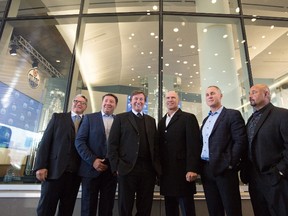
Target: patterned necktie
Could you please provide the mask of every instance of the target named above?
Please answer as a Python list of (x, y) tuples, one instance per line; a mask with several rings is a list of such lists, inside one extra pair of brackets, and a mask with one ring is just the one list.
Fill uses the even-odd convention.
[(73, 117), (74, 119), (75, 132), (77, 133), (81, 119), (82, 118), (78, 115), (76, 115)]

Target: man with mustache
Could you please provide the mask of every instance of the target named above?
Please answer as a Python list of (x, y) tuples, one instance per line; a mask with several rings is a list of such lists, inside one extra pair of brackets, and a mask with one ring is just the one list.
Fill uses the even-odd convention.
[(249, 185), (249, 191), (255, 216), (284, 216), (288, 215), (288, 207), (287, 203), (288, 197), (288, 110), (274, 106), (271, 102), (271, 94), (267, 85), (263, 84), (256, 84), (250, 88), (249, 98), (250, 100), (250, 104), (253, 108), (254, 112), (248, 120), (247, 126), (247, 130), (249, 145), (248, 151), (246, 153), (246, 159), (243, 167), (241, 171), (241, 180), (245, 183)]

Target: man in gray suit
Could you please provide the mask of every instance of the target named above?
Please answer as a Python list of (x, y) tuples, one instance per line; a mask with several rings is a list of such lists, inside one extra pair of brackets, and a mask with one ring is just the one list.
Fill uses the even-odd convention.
[(210, 216), (242, 216), (240, 191), (239, 190), (239, 181), (238, 174), (240, 162), (244, 152), (247, 147), (247, 139), (244, 120), (238, 110), (228, 109), (221, 105), (222, 94), (220, 89), (216, 86), (209, 86), (206, 91), (206, 102), (210, 109), (209, 115), (204, 120), (201, 128), (202, 148), (201, 158), (202, 160), (202, 166), (201, 177), (209, 213)]
[(82, 160), (80, 165), (79, 174), (82, 178), (82, 187), (81, 210), (81, 216), (96, 216), (98, 204), (98, 197), (100, 197), (98, 215), (105, 216), (112, 216), (117, 182), (117, 176), (112, 174), (107, 155), (107, 143), (113, 121), (115, 116), (113, 114), (118, 102), (118, 98), (113, 94), (108, 93), (102, 96), (102, 107), (100, 112), (85, 115), (77, 136), (75, 143), (76, 148)]
[(37, 209), (37, 216), (54, 216), (59, 202), (58, 216), (72, 216), (80, 184), (80, 178), (77, 173), (80, 165), (80, 158), (75, 148), (74, 144), (76, 133), (79, 123), (73, 123), (74, 118), (76, 122), (80, 121), (87, 106), (87, 98), (83, 95), (77, 95), (72, 102), (71, 112), (65, 113), (54, 113), (44, 133), (37, 152), (34, 169), (37, 179), (42, 182), (41, 187), (41, 195)]
[(179, 102), (179, 95), (174, 91), (169, 91), (166, 95), (167, 114), (160, 120), (158, 128), (160, 140), (160, 155), (162, 171), (162, 174), (160, 178), (160, 193), (165, 196), (165, 211), (167, 216), (179, 216), (179, 204), (182, 208), (182, 215), (191, 216), (195, 216), (194, 195), (196, 192), (196, 188), (195, 181), (200, 170), (200, 154), (201, 150), (199, 126), (195, 115), (185, 112), (178, 108)]
[(119, 212), (119, 216), (131, 216), (133, 208), (135, 196), (136, 193), (136, 207), (138, 216), (149, 216), (151, 212), (156, 175), (160, 172), (159, 160), (158, 156), (159, 152), (155, 119), (143, 113), (143, 109), (146, 99), (145, 92), (136, 90), (132, 92), (130, 97), (131, 101), (132, 111), (127, 112), (116, 115), (110, 132), (108, 148), (108, 154), (112, 172), (118, 175), (118, 190)]

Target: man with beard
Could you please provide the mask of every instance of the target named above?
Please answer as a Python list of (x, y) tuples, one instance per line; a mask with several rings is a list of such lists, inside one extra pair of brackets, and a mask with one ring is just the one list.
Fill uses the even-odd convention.
[(288, 207), (287, 203), (288, 197), (288, 110), (274, 106), (271, 102), (271, 94), (267, 85), (263, 84), (256, 84), (250, 88), (250, 93), (249, 95), (250, 103), (254, 110), (254, 112), (248, 120), (247, 126), (247, 130), (249, 145), (248, 151), (246, 153), (246, 159), (243, 167), (241, 171), (241, 180), (245, 183), (249, 185), (249, 191), (255, 216), (284, 216), (288, 215)]

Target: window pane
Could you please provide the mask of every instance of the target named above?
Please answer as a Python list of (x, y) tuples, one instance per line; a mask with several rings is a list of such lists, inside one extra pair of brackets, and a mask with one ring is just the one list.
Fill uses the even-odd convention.
[(223, 0), (219, 1), (215, 0), (197, 0), (193, 1), (185, 0), (164, 0), (163, 6), (165, 11), (175, 11), (188, 12), (209, 13), (233, 14), (237, 14), (239, 13), (239, 9), (238, 5), (237, 0)]
[(258, 16), (266, 16), (283, 17), (287, 18), (288, 17), (287, 0), (275, 0), (271, 1), (267, 0), (242, 0), (242, 5), (243, 13), (246, 14)]
[[(30, 178), (36, 148), (41, 137), (50, 119), (53, 112), (62, 112), (66, 95), (67, 81), (71, 60), (71, 53), (72, 47), (64, 41), (75, 41), (76, 25), (78, 19), (57, 19), (59, 20), (23, 21), (7, 22), (1, 42), (1, 51), (0, 90), (1, 101), (0, 106), (0, 181), (7, 182), (15, 182), (24, 180)], [(69, 29), (70, 36), (64, 33), (63, 29)]]
[(92, 105), (91, 109), (86, 112), (99, 111), (101, 108), (101, 97), (104, 93), (109, 92), (116, 93), (119, 97), (119, 102), (115, 113), (124, 112), (129, 110), (129, 103), (128, 96), (134, 89), (141, 89), (145, 91), (148, 96), (147, 104), (144, 111), (157, 119), (157, 115), (158, 75), (158, 16), (125, 16), (123, 17), (108, 17), (86, 18), (82, 30), (84, 35), (81, 44), (78, 49), (80, 57), (77, 61), (83, 78), (85, 87), (90, 92), (82, 93), (89, 94)]
[(271, 87), (272, 93), (272, 103), (276, 105), (281, 107), (288, 108), (288, 69), (288, 25), (287, 21), (282, 21), (256, 20), (254, 23), (250, 20), (245, 20), (245, 24), (247, 35), (248, 44), (254, 83), (264, 83)]
[[(166, 16), (164, 20), (164, 64), (163, 77), (164, 92), (171, 90), (175, 90), (179, 92), (181, 101), (181, 108), (196, 115), (199, 123), (207, 116), (209, 109), (205, 102), (205, 92), (207, 87), (211, 85), (219, 86), (224, 96), (222, 101), (224, 106), (241, 110), (241, 106), (245, 102), (241, 99), (245, 96), (245, 88), (249, 87), (245, 61), (242, 36), (238, 20), (218, 18), (200, 18), (178, 17)], [(165, 105), (163, 111), (165, 114)]]
[(80, 0), (69, 0), (69, 4), (67, 4), (67, 1), (61, 0), (62, 1), (56, 0), (20, 0), (22, 1), (16, 0), (12, 0), (12, 2), (9, 13), (8, 17), (27, 16), (43, 16), (62, 15), (75, 14), (79, 14), (80, 4)]
[(88, 10), (83, 12), (86, 13), (105, 13), (110, 12), (108, 13), (123, 12), (144, 12), (142, 11), (149, 12), (158, 11), (159, 9), (159, 2), (157, 1), (153, 1), (145, 0), (141, 1), (129, 0), (91, 0), (86, 2), (88, 5), (87, 6)]
[(1, 0), (0, 3), (0, 17), (2, 18), (6, 7), (7, 1), (8, 0)]

